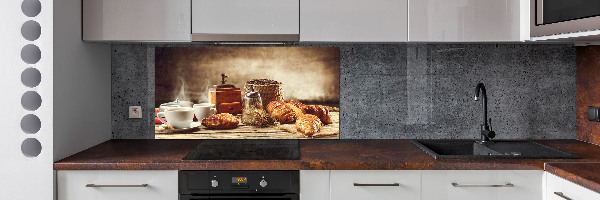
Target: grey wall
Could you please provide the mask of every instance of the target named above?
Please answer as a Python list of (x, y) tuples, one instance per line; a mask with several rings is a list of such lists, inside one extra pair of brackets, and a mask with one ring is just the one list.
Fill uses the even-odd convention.
[[(480, 81), (486, 84), (488, 93), (489, 115), (499, 139), (551, 139), (576, 138), (576, 125), (575, 48), (570, 45), (545, 44), (403, 44), (303, 44), (299, 46), (340, 46), (340, 68), (341, 122), (340, 139), (405, 138), (477, 138), (481, 121), (481, 102), (474, 102), (475, 85)], [(154, 82), (154, 44), (121, 44), (112, 46), (112, 128), (113, 138), (154, 138), (153, 128)], [(127, 107), (131, 105), (143, 105), (144, 119), (128, 119)], [(164, 45), (159, 46), (207, 46), (203, 44)]]
[(54, 162), (107, 140), (111, 139), (111, 111), (107, 109), (111, 107), (111, 84), (110, 80), (111, 72), (111, 46), (107, 44), (88, 43), (81, 40), (82, 29), (81, 20), (81, 0), (63, 0), (54, 2), (54, 9), (53, 46), (54, 50), (53, 65), (54, 101), (53, 124)]

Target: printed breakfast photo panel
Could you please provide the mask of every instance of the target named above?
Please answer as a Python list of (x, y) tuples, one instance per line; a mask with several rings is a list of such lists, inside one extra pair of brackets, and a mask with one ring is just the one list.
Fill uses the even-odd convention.
[(339, 139), (340, 113), (339, 65), (340, 56), (338, 47), (215, 47), (155, 47), (155, 139)]

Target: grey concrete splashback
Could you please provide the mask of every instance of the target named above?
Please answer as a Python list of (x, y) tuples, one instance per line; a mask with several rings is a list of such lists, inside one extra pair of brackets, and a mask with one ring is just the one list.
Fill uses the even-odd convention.
[[(341, 123), (340, 138), (344, 139), (457, 138), (478, 138), (481, 121), (481, 102), (474, 101), (475, 87), (478, 82), (486, 84), (488, 99), (488, 117), (492, 118), (492, 125), (499, 139), (572, 139), (576, 137), (576, 91), (575, 48), (571, 45), (551, 44), (357, 44), (334, 43), (330, 44), (301, 44), (297, 46), (340, 46), (340, 91)], [(154, 47), (159, 46), (211, 46), (206, 44), (113, 44), (112, 49), (112, 132), (115, 139), (154, 138), (153, 114), (154, 96)], [(143, 105), (143, 119), (128, 119), (127, 108), (132, 105)]]

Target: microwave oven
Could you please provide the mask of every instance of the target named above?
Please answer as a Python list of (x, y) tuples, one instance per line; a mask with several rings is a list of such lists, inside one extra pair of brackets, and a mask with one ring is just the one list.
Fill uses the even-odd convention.
[(600, 34), (600, 0), (531, 0), (531, 34), (532, 38), (539, 38), (556, 39)]

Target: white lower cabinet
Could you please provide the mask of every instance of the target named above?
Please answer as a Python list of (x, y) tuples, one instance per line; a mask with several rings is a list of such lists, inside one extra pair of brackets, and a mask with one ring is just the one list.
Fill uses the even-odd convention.
[[(300, 200), (459, 200), (563, 200), (568, 199), (577, 200), (600, 199), (600, 194), (541, 170), (388, 170), (300, 170)], [(57, 172), (57, 200), (129, 200), (133, 199), (156, 200), (178, 200), (178, 171), (174, 170), (63, 170)]]
[(542, 181), (543, 171), (533, 170), (445, 170), (441, 171), (435, 170), (426, 170), (422, 172), (422, 200), (499, 200), (503, 199), (522, 200), (542, 200)]
[(330, 170), (300, 170), (300, 200), (330, 200)]
[(388, 171), (380, 170), (372, 171), (368, 170), (356, 171), (332, 170), (330, 176), (330, 184), (331, 200), (416, 200), (420, 199), (421, 191), (421, 171), (412, 171), (408, 170), (404, 171)]
[(330, 170), (300, 170), (300, 200), (329, 200), (329, 176)]
[(546, 188), (544, 193), (545, 197), (544, 200), (596, 200), (600, 199), (600, 194), (571, 182), (561, 178), (557, 176), (546, 172), (545, 174), (546, 178)]
[(134, 199), (155, 200), (178, 200), (178, 172), (175, 170), (146, 170), (142, 171), (132, 170), (65, 170), (57, 172), (57, 190), (58, 200), (130, 200)]

